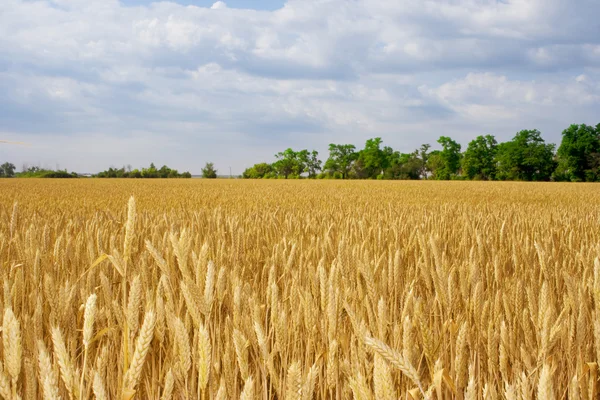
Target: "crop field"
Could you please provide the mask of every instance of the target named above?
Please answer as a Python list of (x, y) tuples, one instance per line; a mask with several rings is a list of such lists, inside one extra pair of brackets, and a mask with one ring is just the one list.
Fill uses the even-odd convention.
[(0, 397), (7, 399), (449, 399), (597, 399), (600, 346), (600, 187), (593, 184), (452, 182), (159, 180), (8, 180), (0, 181), (0, 308), (1, 314)]

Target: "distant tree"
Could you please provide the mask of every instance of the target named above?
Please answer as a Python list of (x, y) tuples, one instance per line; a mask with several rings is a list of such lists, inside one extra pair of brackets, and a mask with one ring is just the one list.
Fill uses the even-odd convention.
[(442, 145), (442, 149), (439, 153), (439, 160), (440, 164), (436, 171), (436, 179), (441, 180), (447, 180), (451, 179), (459, 173), (461, 157), (461, 145), (449, 137), (442, 136), (438, 139), (438, 143)]
[(322, 161), (318, 159), (318, 152), (314, 150), (310, 152), (307, 150), (303, 150), (297, 153), (298, 160), (301, 164), (303, 171), (308, 173), (308, 178), (312, 179), (316, 178), (318, 172), (321, 168)]
[(310, 153), (307, 165), (307, 171), (309, 175), (310, 178), (315, 178), (318, 172), (322, 170), (322, 161), (318, 158), (318, 154), (320, 154), (316, 151), (314, 150)]
[[(164, 165), (157, 171), (157, 173), (159, 178), (167, 178), (172, 177), (177, 174), (177, 171), (175, 171), (171, 170), (168, 166)], [(172, 173), (175, 172), (175, 174)]]
[(546, 144), (538, 130), (522, 130), (511, 141), (500, 144), (496, 155), (497, 171), (497, 178), (501, 180), (544, 181), (549, 181), (556, 167), (554, 156), (555, 144)]
[(432, 145), (428, 144), (422, 144), (420, 148), (417, 152), (417, 153), (420, 157), (421, 168), (420, 169), (420, 177), (425, 178), (425, 180), (428, 176), (428, 170), (427, 166), (428, 162), (429, 154), (428, 152)]
[(385, 169), (384, 175), (385, 179), (412, 180), (420, 179), (422, 167), (422, 162), (419, 156), (419, 151), (417, 150), (412, 153), (406, 153), (394, 152), (388, 156), (388, 168)]
[[(349, 173), (348, 171), (347, 179), (368, 179), (369, 177), (368, 172), (365, 167), (364, 160), (357, 156), (357, 159), (352, 163)], [(357, 153), (358, 155), (361, 153)]]
[(356, 172), (359, 177), (370, 178), (374, 179), (384, 171), (387, 166), (387, 162), (388, 162), (385, 151), (381, 149), (382, 139), (378, 137), (366, 140), (365, 147), (358, 154), (356, 163), (357, 165)]
[(15, 176), (15, 172), (16, 168), (14, 164), (7, 162), (3, 163), (5, 164), (0, 165), (0, 177), (5, 177), (10, 178)]
[(329, 171), (332, 176), (339, 172), (342, 179), (346, 179), (354, 161), (357, 159), (358, 155), (355, 151), (356, 147), (350, 144), (330, 144), (329, 149), (330, 155), (324, 166), (324, 169)]
[(444, 168), (445, 164), (440, 150), (434, 150), (429, 153), (427, 159), (426, 163), (426, 167), (427, 171), (431, 174), (432, 179), (440, 180), (449, 179), (444, 176)]
[(141, 172), (143, 178), (158, 178), (159, 176), (158, 170), (156, 168), (154, 164), (155, 163), (151, 163), (149, 168), (143, 168)]
[(262, 179), (266, 177), (273, 172), (273, 168), (270, 164), (266, 163), (259, 163), (245, 170), (241, 176), (245, 179)]
[(203, 178), (209, 179), (213, 179), (217, 178), (217, 171), (214, 167), (214, 164), (211, 162), (207, 162), (204, 168), (202, 168), (202, 174)]
[(480, 136), (470, 142), (464, 154), (462, 165), (463, 172), (469, 179), (486, 180), (491, 180), (495, 178), (496, 171), (495, 158), (497, 151), (498, 144), (493, 135)]
[(304, 170), (304, 165), (300, 161), (297, 154), (293, 149), (289, 148), (284, 151), (276, 154), (277, 161), (273, 163), (273, 167), (278, 174), (286, 179), (291, 175), (299, 176)]
[(578, 181), (598, 181), (600, 177), (598, 173), (597, 162), (600, 155), (600, 123), (597, 127), (575, 124), (563, 131), (561, 144), (557, 150), (558, 164), (556, 176), (559, 180)]

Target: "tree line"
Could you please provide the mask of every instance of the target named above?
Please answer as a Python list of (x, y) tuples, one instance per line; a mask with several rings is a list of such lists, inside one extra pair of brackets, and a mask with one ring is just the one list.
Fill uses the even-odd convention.
[(164, 165), (160, 168), (156, 168), (155, 164), (152, 162), (148, 168), (134, 169), (130, 166), (119, 168), (110, 167), (110, 168), (95, 175), (92, 177), (103, 178), (134, 178), (139, 179), (146, 178), (151, 179), (164, 178), (162, 179), (171, 178), (190, 178), (192, 177), (191, 173), (187, 171), (180, 174), (176, 169), (169, 168), (168, 166)]
[[(92, 176), (98, 178), (192, 178), (191, 173), (187, 171), (180, 174), (176, 169), (172, 169), (165, 165), (158, 169), (152, 162), (148, 168), (134, 169), (130, 166), (119, 168), (111, 167)], [(46, 169), (35, 166), (30, 167), (24, 164), (21, 172), (16, 172), (16, 168), (14, 164), (7, 162), (0, 166), (0, 178), (10, 178), (14, 177), (27, 178), (76, 178), (80, 176), (74, 172), (69, 173), (65, 170), (56, 170)], [(204, 168), (202, 168), (202, 177), (209, 179), (217, 178), (217, 171), (214, 167), (213, 163), (207, 162)]]
[(600, 124), (593, 126), (573, 124), (562, 132), (562, 141), (557, 150), (554, 144), (546, 143), (539, 130), (521, 130), (510, 141), (499, 143), (493, 135), (481, 135), (470, 142), (464, 152), (459, 143), (447, 136), (441, 136), (437, 141), (441, 149), (431, 150), (431, 144), (424, 144), (410, 153), (402, 153), (384, 145), (381, 138), (368, 139), (363, 149), (357, 150), (353, 144), (329, 144), (329, 158), (324, 163), (319, 159), (318, 152), (305, 150), (295, 151), (290, 148), (275, 155), (275, 161), (270, 164), (265, 162), (257, 164), (245, 170), (242, 176), (248, 179), (290, 178), (345, 179), (393, 179), (480, 180), (551, 181), (594, 182), (600, 181)]
[[(93, 177), (104, 178), (192, 178), (191, 172), (187, 171), (180, 173), (175, 169), (171, 169), (165, 165), (158, 169), (156, 167), (152, 162), (149, 168), (143, 168), (140, 170), (131, 168), (131, 166), (119, 168), (121, 169), (110, 168), (95, 175)], [(207, 162), (202, 170), (202, 177), (208, 179), (213, 179), (217, 178), (217, 172), (212, 162)]]
[(32, 167), (24, 166), (22, 172), (16, 172), (16, 168), (14, 164), (6, 162), (0, 166), (0, 178), (11, 178), (15, 177), (24, 178), (76, 178), (79, 176), (74, 172), (69, 173), (67, 170), (56, 170), (46, 169), (35, 166)]
[[(368, 139), (360, 151), (352, 144), (329, 144), (329, 156), (325, 162), (320, 159), (317, 151), (287, 149), (276, 154), (274, 163), (258, 163), (243, 172), (242, 177), (249, 179), (383, 179), (396, 180), (425, 179), (448, 180), (498, 180), (543, 181), (600, 182), (600, 124), (593, 126), (573, 124), (562, 132), (562, 139), (559, 147), (544, 141), (539, 130), (521, 130), (510, 141), (499, 143), (493, 135), (482, 135), (472, 140), (464, 151), (459, 143), (447, 136), (442, 136), (436, 141), (442, 149), (432, 150), (430, 144), (424, 144), (410, 153), (402, 153), (384, 145), (381, 138)], [(189, 171), (181, 173), (164, 165), (159, 169), (152, 162), (149, 168), (137, 169), (129, 167), (116, 168), (112, 167), (93, 176), (100, 178), (192, 178)], [(74, 178), (78, 174), (64, 170), (50, 170), (37, 167), (23, 167), (23, 171), (17, 173), (14, 164), (6, 162), (0, 166), (0, 177)], [(209, 161), (201, 171), (204, 178), (217, 178), (217, 171)]]

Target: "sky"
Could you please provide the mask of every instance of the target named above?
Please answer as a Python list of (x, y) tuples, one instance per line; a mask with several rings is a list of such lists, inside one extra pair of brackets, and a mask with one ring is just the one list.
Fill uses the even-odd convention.
[(252, 0), (155, 2), (144, 0), (0, 0), (0, 140), (26, 142), (28, 146), (0, 143), (0, 162), (9, 161), (17, 166), (32, 165), (93, 173), (110, 167), (164, 165), (198, 174), (206, 162), (213, 162), (221, 174), (238, 173), (257, 162), (273, 162), (274, 154), (287, 148), (317, 150), (325, 161), (329, 143), (351, 143), (360, 148), (368, 138), (381, 137), (384, 144), (408, 153), (426, 142), (435, 145), (441, 135), (452, 137), (464, 147), (479, 134), (494, 134), (499, 141), (509, 140), (521, 129), (539, 129), (547, 142), (560, 143), (561, 132), (572, 123), (600, 123), (600, 0)]

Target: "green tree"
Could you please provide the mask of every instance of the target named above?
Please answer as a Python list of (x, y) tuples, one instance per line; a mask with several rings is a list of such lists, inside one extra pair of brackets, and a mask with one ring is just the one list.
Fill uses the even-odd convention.
[(158, 172), (154, 164), (155, 163), (151, 163), (149, 168), (143, 168), (142, 171), (142, 177), (145, 178), (158, 178)]
[(600, 153), (600, 124), (596, 127), (584, 125), (578, 125), (574, 124), (562, 132), (562, 141), (557, 151), (558, 161), (558, 167), (556, 173), (557, 179), (561, 180), (576, 181), (595, 181), (599, 180), (598, 170), (596, 166), (599, 153)]
[(378, 137), (373, 139), (369, 139), (366, 141), (364, 149), (359, 152), (357, 159), (357, 163), (360, 167), (360, 172), (358, 173), (361, 177), (370, 178), (375, 178), (383, 172), (387, 166), (387, 160), (386, 153), (381, 148), (382, 139)]
[(449, 137), (442, 136), (438, 139), (438, 143), (442, 145), (442, 150), (439, 152), (440, 164), (436, 172), (436, 179), (441, 180), (447, 180), (451, 179), (459, 173), (461, 157), (461, 145)]
[(412, 153), (407, 153), (393, 152), (388, 155), (388, 166), (385, 171), (384, 174), (385, 179), (412, 180), (417, 180), (421, 177), (422, 162), (419, 156), (419, 151), (417, 150)]
[[(172, 171), (168, 166), (164, 165), (158, 170), (158, 172), (157, 173), (159, 178), (166, 178), (173, 177)], [(174, 171), (176, 175), (177, 172), (178, 171)], [(123, 171), (125, 171), (125, 168), (123, 168)]]
[(357, 152), (357, 159), (353, 162), (347, 177), (349, 179), (366, 179), (370, 178), (369, 173), (365, 165), (364, 159), (360, 157), (360, 152)]
[(291, 175), (298, 176), (304, 172), (304, 166), (298, 157), (298, 153), (289, 148), (284, 151), (276, 154), (277, 161), (273, 163), (273, 167), (278, 174), (286, 179)]
[(503, 180), (540, 181), (549, 181), (556, 167), (554, 156), (555, 144), (546, 144), (538, 130), (522, 130), (511, 141), (503, 143), (498, 146), (498, 151), (496, 156), (497, 170), (497, 178)]
[(15, 176), (15, 172), (16, 168), (14, 164), (7, 162), (6, 162), (0, 166), (0, 177), (6, 177), (10, 178)]
[(497, 152), (498, 144), (494, 136), (490, 135), (482, 136), (480, 135), (474, 140), (470, 142), (464, 154), (463, 161), (463, 172), (469, 179), (486, 180), (491, 180), (495, 178), (496, 171), (495, 158)]
[(213, 179), (217, 178), (217, 171), (214, 167), (214, 164), (211, 162), (207, 162), (204, 168), (202, 168), (202, 177), (208, 179)]
[(337, 173), (341, 174), (342, 179), (347, 179), (350, 170), (354, 161), (357, 159), (358, 155), (355, 151), (356, 147), (351, 144), (329, 144), (329, 157), (324, 166), (325, 170), (329, 171), (330, 174), (334, 175)]
[(420, 159), (420, 163), (421, 165), (419, 173), (420, 177), (426, 179), (428, 175), (428, 167), (427, 169), (429, 154), (428, 152), (432, 145), (428, 144), (422, 144), (419, 150), (417, 150), (417, 154), (419, 155)]
[(443, 159), (442, 152), (439, 150), (434, 150), (429, 153), (427, 158), (426, 165), (427, 169), (431, 174), (431, 178), (438, 180), (449, 179), (445, 177), (441, 177), (444, 173), (444, 169), (445, 163)]
[(259, 163), (245, 170), (241, 176), (245, 179), (261, 179), (266, 177), (273, 172), (273, 168), (270, 164), (266, 163)]
[(303, 150), (297, 153), (297, 157), (301, 165), (303, 172), (307, 172), (310, 179), (316, 178), (318, 172), (321, 168), (322, 161), (318, 159), (318, 152), (314, 150), (310, 152), (307, 150)]

